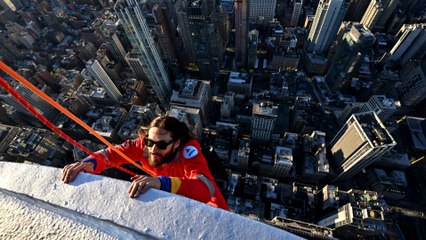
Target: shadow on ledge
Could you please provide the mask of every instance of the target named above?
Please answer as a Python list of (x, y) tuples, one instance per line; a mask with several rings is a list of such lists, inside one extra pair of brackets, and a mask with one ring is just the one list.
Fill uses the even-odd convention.
[(38, 239), (42, 238), (57, 239), (192, 239), (301, 239), (300, 237), (257, 221), (183, 197), (154, 189), (150, 190), (136, 199), (129, 198), (127, 192), (130, 182), (85, 173), (81, 173), (73, 183), (65, 184), (60, 181), (61, 169), (38, 165), (0, 162), (0, 239)]

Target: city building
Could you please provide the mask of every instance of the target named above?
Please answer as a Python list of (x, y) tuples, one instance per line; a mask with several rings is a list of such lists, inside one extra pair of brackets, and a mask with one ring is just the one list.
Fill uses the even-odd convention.
[(3, 138), (0, 144), (2, 156), (4, 156), (5, 160), (20, 162), (26, 161), (56, 167), (62, 167), (66, 152), (64, 148), (60, 145), (59, 136), (51, 132), (44, 129), (32, 128), (17, 128), (10, 126), (0, 124), (0, 131)]
[(179, 91), (173, 91), (170, 101), (170, 106), (178, 106), (188, 108), (193, 108), (199, 111), (203, 126), (208, 126), (209, 122), (209, 114), (211, 94), (211, 89), (209, 81), (205, 81), (193, 79), (187, 79), (184, 83), (182, 87)]
[[(316, 224), (334, 229), (333, 234), (335, 237), (340, 238), (352, 239), (361, 236), (367, 237), (376, 236), (380, 236), (386, 232), (387, 230), (384, 220), (384, 215), (383, 210), (379, 209), (369, 209), (360, 204), (349, 203), (337, 209), (336, 213), (328, 217), (322, 219)], [(364, 200), (365, 203), (371, 200)]]
[(144, 106), (133, 105), (119, 129), (117, 134), (124, 140), (131, 139), (135, 139), (138, 137), (140, 128), (148, 126), (149, 124), (156, 116), (161, 115), (162, 111), (160, 109), (158, 104), (150, 103)]
[(214, 148), (220, 159), (224, 160), (224, 161), (228, 162), (231, 156), (231, 154), (232, 150), (236, 149), (238, 145), (239, 142), (238, 137), (238, 131), (239, 125), (235, 123), (222, 122), (218, 121), (217, 123), (216, 121), (216, 131), (214, 143)]
[(248, 99), (251, 95), (253, 80), (253, 76), (248, 73), (244, 72), (231, 72), (229, 76), (229, 77), (227, 85), (227, 91), (236, 93), (238, 95), (242, 95), (244, 99)]
[(195, 108), (185, 107), (180, 106), (172, 105), (167, 113), (170, 116), (174, 117), (183, 122), (186, 123), (190, 130), (192, 130), (195, 135), (200, 140), (203, 132), (203, 127), (200, 114), (200, 110)]
[(123, 108), (119, 107), (118, 108), (114, 107), (110, 107), (102, 108), (96, 107), (98, 108), (92, 108), (86, 115), (94, 121), (91, 125), (92, 129), (96, 131), (100, 135), (105, 138), (114, 143), (119, 143), (123, 141), (117, 134), (121, 126), (127, 115), (127, 111)]
[(235, 9), (234, 13), (235, 17), (235, 63), (237, 67), (246, 67), (247, 63), (247, 57), (248, 45), (247, 45), (249, 26), (249, 0), (235, 0)]
[(299, 24), (300, 17), (302, 13), (303, 1), (304, 0), (294, 0), (292, 4), (293, 4), (293, 9), (291, 17), (290, 26), (294, 27), (299, 25), (298, 22)]
[(360, 22), (367, 9), (371, 0), (352, 0), (348, 8), (346, 15), (344, 19), (345, 21)]
[[(305, 155), (304, 156), (303, 167), (302, 172), (300, 176), (300, 181), (302, 182), (319, 185), (319, 183), (329, 176), (330, 172), (330, 165), (327, 156), (327, 151), (325, 143), (325, 132), (318, 131), (314, 131), (311, 135), (305, 135), (303, 138), (304, 142), (303, 147)], [(311, 154), (315, 151), (314, 155)]]
[(352, 78), (359, 76), (359, 71), (363, 58), (370, 53), (371, 49), (375, 40), (374, 35), (364, 25), (357, 23), (349, 23), (347, 28), (351, 29), (344, 33), (341, 40), (338, 44), (334, 54), (333, 55), (329, 69), (326, 76), (326, 81), (330, 88), (335, 89), (337, 88), (342, 89), (349, 88)]
[(389, 52), (384, 57), (386, 63), (392, 65), (398, 62), (400, 65), (404, 65), (412, 59), (420, 60), (426, 55), (426, 51), (424, 51), (426, 44), (426, 23), (420, 23), (418, 24), (404, 24), (396, 35), (398, 40)]
[(362, 18), (360, 22), (373, 32), (379, 32), (384, 30), (386, 22), (388, 21), (391, 15), (399, 4), (399, 0), (372, 0), (368, 6), (365, 13)]
[(269, 143), (271, 135), (276, 123), (278, 115), (278, 106), (273, 104), (272, 102), (262, 101), (263, 102), (254, 103), (252, 112), (251, 131), (251, 138), (253, 142)]
[[(178, 12), (178, 17), (180, 34), (184, 48), (182, 54), (186, 54), (185, 60), (186, 58), (187, 69), (198, 73), (201, 79), (213, 79), (216, 73), (218, 72), (223, 54), (225, 49), (224, 44), (225, 39), (223, 39), (221, 34), (218, 29), (217, 25), (212, 22), (210, 17), (212, 12), (210, 5), (211, 1), (193, 0), (182, 1), (182, 2)], [(226, 21), (226, 18), (221, 20)], [(194, 65), (191, 68), (190, 65)]]
[(394, 100), (386, 97), (387, 96), (381, 95), (373, 95), (363, 106), (360, 111), (361, 112), (367, 112), (374, 111), (383, 123), (384, 122), (390, 118), (397, 110), (397, 107)]
[(404, 65), (401, 71), (401, 77), (402, 83), (400, 86), (400, 97), (401, 101), (404, 106), (411, 106), (409, 107), (415, 106), (421, 102), (426, 98), (426, 61), (421, 62), (415, 61), (411, 61)]
[(275, 14), (276, 2), (276, 0), (266, 0), (262, 1), (250, 0), (249, 5), (249, 18), (250, 22), (261, 25), (267, 25), (273, 18)]
[(222, 120), (233, 119), (235, 116), (235, 93), (233, 92), (226, 92), (223, 98), (223, 100), (220, 107), (220, 117)]
[[(26, 87), (20, 83), (12, 80), (9, 84), (28, 102), (40, 112), (43, 116), (52, 121), (58, 116), (59, 112), (58, 110), (44, 100), (31, 90)], [(13, 96), (6, 92), (0, 94), (0, 98), (6, 103), (12, 106), (19, 112), (32, 119), (35, 119), (33, 115), (14, 98)], [(43, 85), (39, 90), (45, 93), (48, 91), (47, 86)]]
[(138, 59), (137, 64), (128, 64), (131, 66), (137, 66), (137, 70), (141, 69), (145, 78), (142, 80), (147, 81), (146, 84), (151, 86), (156, 97), (162, 104), (167, 106), (171, 92), (171, 86), (169, 78), (157, 48), (149, 27), (143, 14), (143, 3), (133, 0), (121, 0), (116, 2), (115, 8), (114, 8), (117, 14), (120, 19), (128, 38), (130, 41), (136, 54), (134, 56)]
[(96, 80), (99, 84), (101, 86), (105, 89), (107, 95), (117, 104), (122, 96), (122, 95), (112, 80), (104, 69), (101, 64), (97, 59), (94, 59), (87, 62), (86, 65), (87, 68), (90, 73)]
[(319, 74), (323, 74), (326, 72), (327, 66), (327, 59), (324, 57), (320, 55), (311, 53), (307, 53), (305, 59), (304, 63), (307, 73), (314, 74), (314, 75)]
[(347, 10), (350, 0), (320, 0), (316, 11), (314, 20), (309, 33), (307, 41), (307, 50), (310, 52), (320, 54), (327, 52), (331, 44), (335, 39), (339, 27), (342, 22)]
[(374, 112), (353, 114), (347, 121), (330, 143), (330, 150), (335, 162), (335, 169), (336, 177), (333, 182), (337, 182), (349, 179), (376, 160), (395, 146), (396, 142), (378, 117)]
[(121, 40), (118, 35), (119, 33), (118, 29), (120, 22), (117, 16), (110, 11), (105, 11), (103, 15), (95, 20), (92, 25), (101, 33), (107, 45), (108, 50), (110, 51), (115, 61), (125, 65), (127, 64), (125, 59), (126, 51)]

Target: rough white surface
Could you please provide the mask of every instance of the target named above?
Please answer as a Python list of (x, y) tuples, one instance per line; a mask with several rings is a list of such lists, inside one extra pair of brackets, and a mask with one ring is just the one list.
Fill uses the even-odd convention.
[[(51, 239), (73, 238), (78, 239), (108, 239), (112, 238), (127, 239), (155, 238), (164, 239), (302, 239), (292, 234), (284, 231), (230, 212), (219, 209), (176, 195), (153, 189), (136, 199), (129, 198), (127, 192), (130, 182), (122, 181), (101, 176), (82, 173), (70, 184), (65, 184), (60, 181), (61, 169), (35, 165), (0, 162), (0, 229), (6, 229), (6, 233), (0, 231), (0, 239), (7, 239), (11, 230), (24, 231), (26, 235), (15, 237), (20, 239), (33, 236), (45, 237)], [(13, 215), (30, 216), (24, 221), (19, 221), (12, 224), (8, 219)]]

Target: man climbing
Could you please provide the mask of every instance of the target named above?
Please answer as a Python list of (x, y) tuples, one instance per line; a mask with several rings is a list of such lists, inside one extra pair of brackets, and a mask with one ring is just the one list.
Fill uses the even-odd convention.
[[(229, 209), (208, 167), (206, 160), (201, 151), (199, 142), (195, 139), (193, 134), (185, 123), (181, 122), (175, 118), (168, 116), (161, 116), (154, 119), (148, 127), (147, 134), (142, 134), (136, 139), (127, 141), (116, 147), (134, 161), (139, 161), (144, 168), (154, 176), (137, 175), (131, 178), (132, 182), (128, 190), (129, 196), (133, 198), (145, 193), (150, 188), (154, 188), (173, 193), (179, 194), (204, 203), (227, 210)], [(80, 162), (73, 163), (65, 166), (62, 175), (62, 180), (66, 183), (73, 181), (79, 172), (83, 171), (98, 174), (111, 165), (120, 165), (129, 163), (124, 158), (110, 148), (107, 148), (87, 157)]]

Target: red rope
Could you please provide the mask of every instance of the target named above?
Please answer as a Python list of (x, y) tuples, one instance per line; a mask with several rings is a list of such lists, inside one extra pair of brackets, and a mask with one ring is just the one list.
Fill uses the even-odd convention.
[[(82, 150), (86, 153), (91, 155), (95, 153), (94, 152), (90, 150), (80, 143), (72, 138), (57, 127), (39, 112), (38, 113), (37, 109), (33, 106), (27, 101), (12, 87), (10, 85), (6, 80), (1, 77), (0, 78), (0, 85), (6, 90), (23, 106), (36, 117), (45, 125), (64, 139)], [(113, 166), (118, 169), (133, 176), (136, 175), (136, 174), (120, 166), (116, 165)]]
[[(0, 61), (0, 69), (7, 73), (16, 80), (35, 93), (51, 105), (66, 115), (92, 134), (102, 142), (122, 157), (127, 161), (135, 166), (141, 170), (153, 176), (156, 176), (153, 172), (141, 166), (131, 159), (125, 154), (110, 143), (84, 122), (59, 104), (20, 75), (9, 67), (2, 61)], [(37, 113), (32, 112), (38, 119), (48, 126), (50, 125), (53, 126), (60, 131), (61, 130), (43, 116), (35, 109), (33, 110)], [(24, 99), (3, 79), (3, 81), (10, 87), (4, 88), (11, 94), (11, 89), (16, 92), (17, 96), (25, 102), (27, 106), (32, 106)], [(118, 166), (113, 166), (121, 170), (125, 169)], [(69, 137), (70, 141), (76, 142), (76, 141)], [(135, 176), (136, 174), (131, 173)]]

